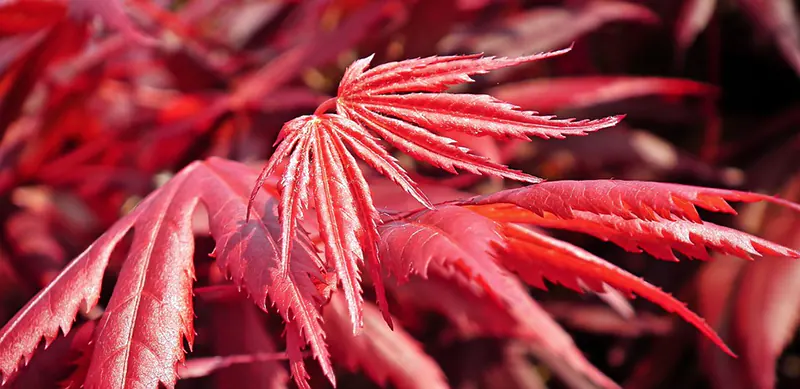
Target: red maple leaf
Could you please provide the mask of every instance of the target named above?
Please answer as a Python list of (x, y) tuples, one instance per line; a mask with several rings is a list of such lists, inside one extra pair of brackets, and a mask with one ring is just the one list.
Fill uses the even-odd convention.
[[(363, 175), (357, 166), (354, 154), (400, 186), (425, 206), (430, 207), (431, 203), (373, 135), (377, 135), (398, 149), (420, 160), (453, 173), (460, 169), (479, 174), (488, 174), (533, 183), (542, 180), (473, 154), (437, 132), (459, 132), (472, 135), (485, 135), (500, 139), (527, 139), (531, 136), (562, 138), (566, 135), (580, 135), (616, 124), (622, 117), (611, 117), (595, 121), (556, 120), (551, 116), (538, 116), (487, 95), (455, 94), (444, 93), (450, 86), (472, 81), (471, 75), (563, 54), (566, 50), (515, 58), (482, 57), (478, 55), (432, 57), (389, 63), (367, 70), (371, 57), (358, 60), (347, 69), (340, 84), (337, 97), (322, 104), (313, 115), (300, 117), (285, 124), (279, 136), (280, 144), (264, 169), (253, 192), (253, 197), (283, 159), (289, 160), (280, 185), (282, 196), (279, 212), (281, 224), (281, 269), (287, 269), (296, 228), (313, 198), (327, 258), (334, 264), (347, 301), (354, 333), (358, 333), (362, 323), (362, 300), (358, 266), (366, 262), (375, 284), (378, 302), (387, 322), (391, 323), (380, 274), (380, 260), (376, 247), (378, 239), (377, 222), (379, 218)], [(337, 114), (323, 113), (334, 106)]]
[[(259, 176), (243, 165), (215, 159), (190, 164), (123, 217), (41, 291), (0, 331), (0, 374), (4, 380), (16, 373), (20, 359), (27, 361), (43, 338), (48, 345), (60, 332), (68, 333), (79, 309), (87, 310), (99, 303), (101, 283), (112, 251), (131, 229), (135, 233), (113, 293), (91, 338), (92, 349), (78, 377), (85, 387), (175, 387), (177, 363), (184, 359), (183, 340), (191, 346), (194, 337), (192, 296), (194, 240), (193, 214), (200, 205), (206, 209), (217, 265), (266, 312), (268, 299), (284, 320), (290, 370), (299, 387), (308, 388), (303, 349), (307, 344), (331, 383), (336, 383), (321, 318), (333, 280), (341, 280), (343, 294), (334, 296), (328, 325), (339, 335), (358, 332), (364, 319), (360, 268), (368, 269), (384, 319), (391, 324), (383, 282), (386, 268), (401, 282), (411, 273), (443, 279), (489, 301), (508, 316), (499, 326), (483, 323), (487, 332), (512, 333), (508, 327), (521, 326), (526, 337), (605, 387), (616, 387), (583, 358), (569, 336), (536, 305), (512, 273), (535, 286), (543, 286), (543, 278), (580, 290), (604, 291), (609, 285), (631, 296), (634, 292), (682, 316), (729, 353), (720, 338), (699, 317), (669, 295), (583, 250), (518, 225), (524, 223), (589, 233), (632, 250), (644, 250), (666, 259), (675, 259), (672, 249), (704, 259), (706, 247), (746, 257), (768, 254), (798, 257), (795, 251), (737, 231), (702, 222), (695, 207), (724, 212), (734, 212), (726, 201), (772, 201), (800, 210), (796, 204), (753, 193), (634, 181), (568, 181), (541, 183), (539, 179), (471, 153), (441, 133), (455, 133), (504, 139), (554, 138), (584, 134), (618, 123), (620, 116), (593, 121), (562, 120), (523, 111), (489, 96), (444, 93), (450, 86), (471, 81), (470, 76), (563, 53), (562, 51), (512, 59), (477, 56), (432, 57), (384, 64), (366, 71), (370, 58), (357, 61), (345, 73), (337, 97), (322, 104), (314, 114), (287, 122), (280, 133), (278, 148)], [(407, 154), (455, 174), (458, 169), (518, 180), (534, 185), (434, 206), (375, 135)], [(401, 214), (382, 220), (356, 158), (362, 159), (429, 209)], [(361, 353), (341, 358), (349, 366), (359, 365), (377, 379), (404, 380), (402, 366), (371, 365), (365, 355), (381, 337), (404, 346), (435, 380), (440, 375), (407, 338), (379, 331), (352, 344)], [(305, 212), (313, 205), (324, 255), (321, 259), (301, 223)], [(278, 185), (280, 200), (258, 191), (283, 160), (289, 160)], [(377, 313), (370, 307), (365, 315), (372, 324)], [(485, 305), (476, 311), (491, 312)]]
[(277, 234), (280, 228), (268, 195), (260, 195), (252, 203), (255, 217), (245, 223), (247, 196), (256, 174), (246, 166), (217, 159), (190, 165), (140, 203), (134, 211), (122, 218), (82, 254), (71, 262), (53, 282), (38, 293), (0, 332), (0, 371), (5, 381), (17, 370), (20, 359), (28, 359), (43, 337), (48, 345), (61, 332), (68, 333), (78, 311), (87, 311), (97, 304), (104, 272), (112, 251), (130, 229), (135, 228), (133, 241), (111, 298), (93, 336), (93, 351), (85, 380), (84, 387), (156, 387), (161, 383), (173, 388), (176, 378), (175, 364), (184, 359), (183, 338), (191, 345), (194, 337), (192, 295), (194, 239), (192, 229), (192, 215), (201, 202), (208, 211), (210, 232), (217, 242), (215, 254), (219, 267), (250, 294), (254, 302), (265, 311), (267, 297), (297, 334), (296, 350), (288, 349), (291, 363), (301, 367), (303, 358), (299, 350), (307, 342), (329, 378), (334, 380), (321, 324), (320, 297), (311, 277), (320, 278), (321, 261), (303, 233), (297, 236), (298, 242), (293, 246), (291, 267), (287, 273), (277, 268)]

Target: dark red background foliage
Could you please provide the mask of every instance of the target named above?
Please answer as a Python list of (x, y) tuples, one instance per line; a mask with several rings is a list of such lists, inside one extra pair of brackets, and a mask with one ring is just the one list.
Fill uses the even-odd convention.
[[(282, 388), (301, 384), (306, 367), (313, 387), (363, 388), (388, 384), (401, 388), (715, 388), (800, 388), (800, 262), (786, 257), (800, 248), (800, 212), (765, 202), (736, 206), (736, 218), (723, 200), (752, 202), (767, 196), (626, 181), (658, 181), (769, 194), (800, 203), (800, 32), (796, 2), (789, 0), (225, 0), (0, 0), (0, 324), (0, 374), (9, 388), (171, 386), (177, 365), (177, 388)], [(388, 118), (434, 129), (480, 156), (551, 182), (516, 190), (522, 183), (473, 174), (477, 171), (536, 182), (443, 146), (431, 155), (392, 152), (386, 170), (403, 167), (409, 174), (392, 176), (409, 191), (414, 180), (433, 203), (486, 195), (423, 211), (414, 199), (369, 169), (383, 154), (362, 165), (376, 209), (395, 213), (370, 214), (364, 198), (349, 202), (345, 192), (327, 210), (315, 179), (330, 178), (334, 192), (354, 181), (355, 170), (321, 175), (351, 148), (367, 119)], [(396, 84), (363, 86), (346, 67), (372, 54), (371, 66), (423, 57), (474, 54), (515, 58), (573, 46), (569, 53), (542, 60), (462, 60), (473, 68), (404, 89)], [(293, 142), (291, 130), (352, 131), (341, 140), (321, 131), (320, 139), (341, 149), (312, 149), (311, 182), (300, 186), (286, 209), (286, 178), (270, 177), (257, 197), (247, 198), (285, 123), (297, 117), (334, 111), (338, 114), (300, 119), (280, 136)], [(565, 118), (591, 119), (591, 135), (528, 142), (472, 136), (466, 132), (555, 136), (509, 128), (503, 108), (465, 94), (489, 94), (527, 110)], [(683, 300), (740, 356), (734, 360), (679, 317), (714, 339), (701, 320), (659, 291), (600, 262), (599, 256)], [(144, 296), (145, 324), (125, 325), (130, 299)], [(297, 150), (286, 167), (274, 158), (275, 173), (296, 172)], [(416, 115), (415, 104), (433, 105), (440, 119)], [(460, 104), (471, 105), (478, 117), (452, 119)], [(13, 315), (52, 281), (28, 314)], [(452, 152), (462, 174), (448, 175), (446, 152)], [(298, 217), (309, 197), (319, 217)], [(452, 100), (427, 94), (416, 101), (405, 92), (445, 92)], [(408, 283), (387, 282), (385, 302), (381, 269)], [(699, 224), (699, 218), (765, 238), (761, 241), (713, 224)], [(526, 223), (548, 228), (548, 236), (514, 223)], [(296, 232), (286, 221), (298, 222), (297, 240), (280, 239)], [(368, 262), (380, 253), (383, 269)], [(349, 221), (336, 231), (329, 220)], [(604, 281), (619, 290), (602, 294)], [(633, 292), (642, 297), (629, 303), (623, 296)], [(360, 336), (352, 337), (353, 324), (361, 323)], [(270, 238), (294, 246), (270, 246)], [(243, 221), (251, 204), (255, 219)], [(283, 214), (272, 214), (281, 197)], [(764, 257), (754, 263), (733, 257)], [(31, 362), (17, 371), (20, 356)], [(679, 314), (668, 314), (647, 299)], [(490, 249), (502, 253), (486, 261)], [(391, 312), (394, 331), (384, 321)]]

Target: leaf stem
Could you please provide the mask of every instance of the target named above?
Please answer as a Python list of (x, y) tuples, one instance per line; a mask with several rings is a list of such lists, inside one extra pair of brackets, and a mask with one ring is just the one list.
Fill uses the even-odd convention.
[(315, 109), (314, 115), (317, 116), (321, 115), (330, 110), (335, 108), (336, 107), (337, 97), (333, 97), (329, 99), (320, 104), (316, 110)]

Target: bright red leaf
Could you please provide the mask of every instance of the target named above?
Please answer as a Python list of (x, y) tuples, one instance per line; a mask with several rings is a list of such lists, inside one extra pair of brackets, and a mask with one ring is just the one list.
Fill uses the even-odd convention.
[(545, 289), (541, 276), (581, 293), (582, 289), (580, 281), (592, 290), (602, 291), (607, 284), (631, 296), (635, 293), (662, 307), (666, 310), (677, 314), (696, 327), (713, 342), (729, 354), (733, 353), (711, 327), (706, 324), (704, 320), (691, 311), (682, 303), (666, 293), (635, 276), (575, 246), (515, 225), (507, 225), (505, 230), (508, 241), (508, 255), (503, 262), (510, 268), (514, 270), (525, 280), (532, 285)]
[(187, 177), (176, 178), (160, 195), (142, 207), (144, 215), (136, 220), (134, 240), (110, 300), (96, 330), (94, 350), (84, 386), (90, 388), (111, 387), (118, 388), (141, 387), (155, 387), (162, 383), (170, 388), (175, 384), (175, 364), (184, 358), (183, 341), (185, 337), (191, 346), (194, 340), (192, 299), (193, 265), (193, 233), (191, 228), (192, 216), (197, 200), (194, 193), (185, 190), (178, 192)]
[(484, 204), (504, 203), (513, 204), (531, 211), (541, 216), (546, 212), (564, 219), (577, 219), (573, 211), (583, 211), (601, 215), (614, 215), (627, 219), (639, 219), (657, 221), (683, 219), (699, 223), (701, 220), (695, 206), (711, 211), (736, 214), (735, 210), (726, 201), (754, 202), (765, 201), (782, 205), (800, 211), (800, 205), (771, 196), (755, 193), (721, 189), (707, 188), (667, 183), (615, 180), (591, 180), (577, 181), (565, 180), (547, 182), (472, 198), (458, 203), (479, 205)]
[[(279, 136), (280, 144), (264, 169), (253, 191), (253, 197), (283, 159), (290, 159), (281, 182), (280, 220), (282, 224), (280, 267), (287, 268), (296, 228), (308, 206), (310, 194), (314, 194), (318, 224), (328, 260), (335, 266), (346, 296), (355, 334), (360, 329), (362, 300), (358, 265), (366, 261), (375, 281), (378, 301), (386, 318), (390, 322), (380, 275), (380, 261), (375, 249), (377, 238), (376, 224), (378, 216), (364, 178), (348, 148), (381, 173), (387, 176), (427, 207), (430, 203), (398, 164), (371, 135), (369, 129), (394, 146), (414, 157), (455, 174), (457, 167), (474, 173), (489, 174), (530, 182), (539, 182), (537, 178), (515, 171), (476, 155), (433, 132), (440, 131), (456, 131), (474, 135), (487, 135), (502, 139), (536, 136), (546, 138), (579, 135), (616, 124), (621, 117), (612, 117), (595, 121), (556, 120), (548, 116), (538, 116), (484, 95), (442, 94), (449, 86), (471, 81), (471, 75), (562, 54), (567, 50), (513, 59), (473, 56), (432, 57), (384, 64), (367, 71), (371, 57), (358, 60), (347, 69), (340, 84), (338, 97), (322, 104), (314, 115), (301, 117), (286, 123)], [(335, 105), (338, 114), (323, 114)]]
[[(462, 286), (462, 291), (486, 298), (509, 317), (505, 321), (496, 314), (481, 313), (487, 316), (486, 322), (478, 325), (491, 333), (524, 337), (540, 348), (603, 387), (617, 387), (614, 383), (590, 365), (575, 346), (570, 336), (547, 315), (541, 307), (532, 300), (523, 286), (507, 271), (497, 263), (497, 248), (505, 245), (497, 223), (470, 210), (453, 206), (442, 206), (432, 210), (424, 210), (381, 226), (381, 255), (388, 270), (401, 282), (407, 282), (409, 273), (417, 274), (427, 279), (429, 275), (435, 278), (443, 277)], [(444, 300), (430, 303), (458, 322), (471, 316), (465, 310), (480, 309), (480, 304), (471, 303), (468, 297), (452, 296), (448, 299), (438, 293), (420, 293), (420, 295), (434, 295)]]
[(603, 240), (612, 242), (631, 252), (639, 252), (643, 250), (657, 258), (672, 261), (679, 261), (672, 250), (676, 250), (691, 258), (710, 259), (707, 251), (708, 247), (720, 253), (727, 253), (750, 260), (755, 256), (768, 256), (799, 257), (799, 253), (785, 247), (740, 231), (706, 222), (694, 222), (686, 220), (654, 220), (628, 219), (615, 215), (596, 214), (585, 211), (571, 211), (575, 219), (563, 219), (548, 213), (541, 216), (515, 206), (499, 205), (490, 210), (479, 207), (478, 212), (484, 212), (494, 219), (509, 222), (534, 224), (543, 227), (575, 231), (595, 236)]
[[(135, 228), (134, 239), (113, 294), (94, 336), (94, 350), (86, 377), (86, 385), (119, 388), (142, 386), (155, 388), (159, 383), (174, 387), (176, 362), (183, 360), (183, 338), (191, 344), (194, 336), (191, 296), (193, 246), (192, 213), (200, 202), (208, 209), (210, 230), (217, 243), (215, 252), (218, 265), (232, 276), (235, 282), (249, 291), (255, 303), (265, 310), (268, 296), (286, 322), (298, 329), (293, 345), (299, 348), (308, 342), (329, 378), (333, 378), (320, 320), (319, 304), (322, 299), (310, 277), (320, 277), (321, 264), (309, 242), (300, 235), (292, 252), (293, 260), (287, 274), (278, 268), (276, 239), (279, 226), (266, 195), (258, 196), (253, 203), (257, 210), (249, 223), (244, 223), (248, 192), (255, 175), (244, 165), (213, 159), (192, 164), (140, 203), (134, 211), (121, 219), (45, 288), (0, 331), (0, 372), (6, 379), (17, 370), (20, 359), (28, 359), (43, 336), (49, 344), (59, 331), (68, 332), (78, 310), (87, 311), (97, 303), (103, 274), (110, 255), (119, 241), (131, 228)], [(294, 366), (302, 366), (302, 354), (297, 350), (288, 350)]]

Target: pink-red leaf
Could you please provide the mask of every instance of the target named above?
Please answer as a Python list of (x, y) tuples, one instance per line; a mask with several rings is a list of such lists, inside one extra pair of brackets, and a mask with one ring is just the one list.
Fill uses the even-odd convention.
[(503, 262), (510, 268), (517, 271), (524, 279), (533, 285), (543, 287), (542, 276), (575, 290), (581, 291), (578, 280), (589, 286), (594, 290), (603, 290), (603, 282), (630, 295), (635, 293), (657, 304), (668, 311), (675, 313), (696, 327), (712, 341), (729, 354), (734, 355), (723, 341), (704, 320), (688, 309), (685, 305), (659, 289), (623, 270), (577, 247), (536, 232), (509, 223), (505, 229), (509, 248), (508, 257), (503, 257)]
[(97, 304), (102, 279), (109, 257), (115, 246), (148, 207), (147, 199), (137, 210), (120, 220), (82, 254), (71, 262), (48, 286), (43, 289), (5, 325), (0, 333), (0, 372), (4, 380), (16, 371), (21, 359), (28, 360), (32, 353), (43, 337), (48, 345), (60, 333), (67, 333), (70, 329), (78, 310), (87, 312)]
[(130, 19), (126, 13), (120, 0), (69, 0), (73, 12), (84, 12), (99, 16), (110, 26), (116, 29), (132, 41), (148, 45), (154, 45), (158, 42), (153, 38), (146, 35), (139, 30)]
[[(120, 220), (68, 266), (0, 331), (0, 372), (5, 380), (15, 372), (20, 359), (28, 359), (43, 336), (49, 344), (60, 329), (67, 333), (79, 308), (86, 311), (97, 303), (101, 281), (109, 256), (119, 241), (131, 228), (135, 227), (133, 242), (110, 302), (94, 336), (94, 349), (86, 374), (86, 387), (156, 387), (160, 384), (174, 386), (176, 362), (183, 359), (183, 340), (193, 341), (191, 295), (193, 248), (192, 214), (200, 200), (208, 210), (210, 231), (217, 243), (216, 253), (218, 265), (251, 293), (253, 300), (264, 310), (268, 295), (290, 328), (295, 329), (291, 343), (297, 348), (288, 350), (294, 370), (299, 373), (303, 368), (302, 344), (308, 343), (327, 376), (334, 381), (320, 320), (319, 304), (322, 299), (311, 277), (322, 279), (323, 265), (304, 233), (295, 234), (291, 263), (287, 271), (282, 271), (278, 259), (279, 248), (276, 242), (280, 229), (273, 204), (264, 193), (254, 199), (255, 217), (246, 223), (244, 219), (248, 201), (247, 194), (255, 174), (244, 165), (212, 159), (191, 164), (140, 203), (134, 211)], [(299, 375), (294, 377), (303, 385)]]
[(11, 382), (0, 386), (5, 389), (48, 388), (64, 388), (65, 379), (68, 380), (70, 376), (75, 374), (75, 369), (80, 369), (79, 364), (84, 352), (89, 346), (96, 325), (96, 321), (89, 321), (80, 326), (63, 338), (58, 338), (27, 365), (21, 369)]
[(499, 205), (491, 210), (484, 210), (494, 219), (508, 222), (529, 223), (544, 227), (575, 231), (595, 236), (603, 240), (612, 242), (631, 252), (641, 252), (642, 249), (657, 258), (672, 261), (679, 261), (672, 250), (676, 250), (690, 257), (706, 260), (710, 259), (707, 248), (723, 253), (730, 254), (750, 260), (755, 256), (772, 256), (795, 257), (800, 256), (796, 251), (740, 231), (706, 222), (694, 222), (686, 220), (650, 220), (628, 219), (615, 215), (605, 215), (582, 211), (572, 211), (574, 219), (562, 219), (552, 214), (537, 215), (516, 207)]
[[(123, 268), (123, 274), (117, 285), (118, 294), (113, 295), (107, 312), (100, 324), (96, 342), (107, 346), (96, 352), (87, 378), (90, 388), (96, 381), (113, 383), (112, 387), (123, 387), (132, 383), (155, 387), (160, 382), (171, 387), (175, 381), (175, 363), (183, 358), (183, 336), (191, 343), (193, 337), (191, 300), (192, 256), (191, 216), (196, 200), (186, 192), (178, 195), (192, 169), (188, 168), (186, 172), (146, 199), (136, 210), (119, 221), (74, 261), (5, 326), (0, 334), (0, 372), (6, 377), (14, 371), (20, 358), (28, 358), (43, 335), (49, 344), (56, 335), (59, 328), (65, 333), (69, 330), (79, 308), (87, 311), (97, 303), (102, 278), (109, 256), (120, 239), (136, 224), (137, 229), (130, 255), (131, 259)], [(159, 325), (152, 324), (152, 320), (158, 320)], [(161, 320), (160, 315), (169, 316)]]
[[(432, 57), (385, 64), (366, 71), (370, 58), (359, 60), (349, 67), (340, 84), (338, 96), (322, 104), (312, 116), (304, 116), (285, 123), (278, 138), (281, 143), (259, 177), (251, 195), (251, 204), (265, 180), (275, 171), (282, 160), (289, 160), (280, 185), (282, 196), (279, 212), (281, 225), (281, 268), (286, 271), (299, 222), (308, 206), (309, 194), (314, 191), (318, 225), (328, 261), (335, 267), (348, 302), (355, 333), (360, 328), (362, 299), (358, 266), (366, 261), (375, 284), (379, 304), (390, 322), (380, 274), (380, 261), (375, 246), (377, 240), (376, 223), (378, 216), (362, 174), (346, 146), (425, 205), (431, 205), (398, 164), (367, 132), (367, 127), (401, 150), (417, 158), (454, 173), (457, 168), (530, 182), (539, 182), (536, 178), (472, 154), (467, 149), (454, 145), (452, 140), (433, 133), (437, 131), (453, 131), (476, 135), (490, 135), (498, 138), (561, 137), (567, 134), (580, 134), (617, 124), (619, 117), (590, 121), (557, 120), (525, 112), (487, 96), (441, 94), (448, 86), (471, 81), (469, 76), (565, 53), (561, 51), (513, 59), (473, 56)], [(339, 114), (324, 114), (334, 103)]]
[(481, 57), (477, 55), (432, 57), (383, 64), (367, 70), (371, 57), (356, 61), (347, 70), (340, 84), (336, 103), (338, 112), (368, 128), (397, 148), (413, 157), (453, 173), (459, 168), (475, 173), (494, 175), (527, 182), (539, 182), (536, 178), (472, 154), (467, 149), (455, 145), (452, 140), (435, 134), (439, 132), (461, 132), (473, 135), (487, 135), (502, 139), (516, 138), (525, 139), (532, 136), (561, 138), (567, 135), (580, 135), (616, 124), (621, 117), (611, 117), (594, 121), (557, 120), (550, 116), (538, 116), (533, 112), (520, 111), (514, 106), (486, 95), (452, 94), (441, 93), (451, 86), (473, 81), (469, 76), (559, 55), (567, 50), (514, 58)]
[(708, 25), (712, 17), (717, 6), (717, 0), (685, 0), (682, 7), (676, 23), (675, 32), (675, 36), (678, 50), (682, 52), (686, 51), (692, 44), (696, 38)]
[[(258, 370), (260, 362), (273, 362), (279, 360), (286, 359), (286, 353), (280, 352), (271, 352), (273, 353), (261, 352), (263, 353), (228, 355), (224, 356), (204, 357), (187, 360), (178, 370), (181, 379), (187, 379), (207, 376), (215, 372), (219, 374), (220, 370), (224, 371), (244, 365), (246, 367), (252, 366)], [(247, 381), (253, 377), (249, 375), (242, 375), (240, 376), (234, 376), (233, 379), (226, 381), (220, 386), (228, 385), (235, 383), (237, 388), (244, 388), (248, 385), (252, 385), (257, 388), (286, 388), (286, 382), (269, 382), (265, 385), (257, 380)], [(263, 375), (275, 378), (283, 377), (283, 381), (287, 380), (287, 374), (278, 375), (272, 370), (266, 370)]]
[[(452, 321), (464, 337), (483, 336), (512, 337), (524, 340), (534, 348), (537, 356), (556, 369), (565, 380), (573, 382), (579, 381), (603, 388), (619, 388), (616, 384), (586, 360), (569, 335), (530, 297), (522, 284), (513, 278), (508, 278), (508, 282), (503, 293), (509, 297), (514, 297), (514, 304), (502, 304), (486, 295), (485, 291), (476, 286), (454, 283), (451, 275), (440, 266), (432, 265), (428, 279), (413, 278), (407, 283), (395, 288), (395, 294), (401, 304), (439, 312)], [(435, 296), (435, 298), (419, 298), (419, 296)]]
[(454, 141), (398, 119), (372, 113), (357, 106), (350, 114), (350, 116), (375, 132), (382, 138), (403, 152), (419, 160), (429, 163), (450, 173), (456, 174), (458, 169), (463, 169), (475, 174), (486, 174), (508, 178), (520, 181), (533, 183), (540, 182), (540, 179), (526, 174), (520, 171), (513, 170), (480, 156), (472, 154), (466, 148), (456, 145)]
[[(585, 374), (602, 387), (617, 387), (614, 383), (593, 368), (578, 351), (569, 335), (550, 318), (530, 297), (524, 287), (496, 262), (496, 249), (504, 244), (497, 230), (498, 224), (491, 220), (462, 207), (442, 206), (434, 210), (424, 210), (385, 224), (381, 228), (381, 253), (384, 263), (399, 281), (407, 281), (410, 272), (423, 276), (444, 277), (462, 286), (462, 291), (483, 296), (510, 316), (506, 322), (496, 315), (487, 316), (486, 328), (527, 337), (532, 342), (580, 372)], [(447, 306), (445, 313), (451, 309), (459, 312), (465, 309), (462, 304), (470, 304), (469, 300), (458, 302), (459, 297), (451, 296), (455, 301), (440, 301)], [(463, 314), (452, 314), (457, 318)], [(520, 332), (514, 333), (516, 327)]]
[(396, 159), (373, 137), (366, 131), (356, 123), (342, 117), (336, 116), (332, 116), (331, 118), (335, 124), (331, 128), (337, 131), (343, 140), (357, 156), (366, 162), (381, 174), (399, 186), (420, 203), (431, 209), (432, 205), (426, 196), (411, 179), (402, 167), (398, 164)]
[(299, 349), (307, 342), (326, 375), (331, 381), (335, 381), (325, 342), (325, 335), (320, 323), (321, 317), (318, 309), (321, 298), (310, 277), (321, 278), (321, 263), (304, 233), (295, 235), (288, 262), (288, 270), (284, 270), (277, 241), (281, 229), (273, 210), (274, 204), (263, 194), (255, 197), (251, 203), (254, 207), (251, 218), (246, 224), (242, 218), (248, 206), (247, 198), (244, 194), (255, 177), (247, 167), (218, 159), (213, 159), (206, 163), (210, 168), (201, 183), (204, 187), (213, 187), (217, 189), (204, 194), (202, 200), (208, 209), (210, 229), (217, 243), (215, 254), (219, 267), (231, 276), (234, 281), (247, 289), (258, 306), (266, 310), (266, 300), (268, 296), (292, 331), (287, 330), (287, 341), (291, 339), (296, 348), (287, 349), (293, 368), (293, 375), (298, 384), (302, 384), (303, 377), (302, 356)]
[[(329, 262), (333, 262), (340, 280), (347, 303), (354, 334), (358, 333), (363, 324), (361, 308), (363, 303), (359, 265), (363, 264), (362, 250), (372, 254), (374, 261), (370, 266), (377, 267), (377, 254), (375, 250), (375, 218), (377, 214), (372, 205), (367, 186), (357, 165), (346, 159), (340, 152), (348, 153), (340, 143), (335, 144), (330, 135), (330, 129), (319, 122), (312, 131), (314, 162), (313, 167), (315, 198), (321, 236), (325, 246), (325, 253)], [(360, 246), (363, 237), (367, 245)]]
[[(800, 320), (800, 260), (777, 257), (762, 261), (743, 268), (738, 281), (738, 289), (733, 294), (735, 300), (731, 326), (734, 338), (742, 349), (742, 362), (745, 367), (744, 372), (751, 386), (759, 388), (770, 388), (776, 385), (775, 374), (778, 358), (796, 335)], [(766, 237), (794, 248), (800, 249), (800, 215), (774, 206), (764, 212), (760, 232)], [(784, 192), (788, 198), (795, 200), (800, 199), (800, 175), (796, 174)]]
[(699, 223), (701, 220), (695, 206), (714, 212), (737, 213), (726, 201), (754, 202), (765, 201), (782, 205), (800, 211), (800, 205), (771, 196), (748, 192), (665, 183), (615, 180), (596, 180), (574, 181), (565, 180), (548, 182), (477, 197), (459, 202), (463, 204), (483, 204), (510, 203), (529, 210), (541, 216), (547, 212), (564, 219), (576, 219), (574, 211), (583, 211), (603, 215), (615, 215), (627, 219), (640, 219), (653, 221), (683, 219)]
[(173, 388), (176, 380), (175, 365), (184, 358), (183, 341), (185, 336), (191, 346), (194, 337), (192, 300), (193, 262), (194, 248), (192, 226), (192, 215), (197, 202), (195, 194), (187, 191), (178, 192), (186, 175), (177, 178), (169, 184), (176, 189), (156, 198), (146, 209), (152, 216), (137, 223), (132, 248), (122, 269), (111, 299), (96, 329), (94, 350), (85, 384), (86, 388), (130, 388), (134, 387), (155, 388), (160, 384)]
[[(384, 224), (380, 227), (381, 235), (380, 251), (386, 267), (398, 280), (405, 281), (412, 272), (426, 278), (430, 262), (436, 262), (447, 268), (456, 268), (468, 272), (477, 271), (468, 267), (489, 257), (493, 242), (498, 243), (500, 238), (496, 230), (497, 225), (492, 221), (464, 208), (448, 206), (419, 212), (402, 219)], [(463, 226), (468, 226), (469, 234), (458, 233)], [(478, 281), (485, 285), (487, 280)]]
[(289, 162), (280, 185), (282, 196), (280, 211), (282, 227), (280, 260), (283, 267), (288, 266), (292, 240), (299, 221), (307, 207), (309, 193), (313, 191), (320, 234), (325, 247), (326, 258), (335, 268), (348, 301), (353, 327), (353, 333), (357, 333), (362, 325), (361, 308), (363, 302), (359, 266), (367, 262), (375, 283), (378, 301), (389, 323), (388, 307), (380, 276), (380, 262), (377, 250), (378, 236), (376, 226), (379, 216), (373, 204), (366, 180), (342, 138), (361, 154), (370, 154), (369, 161), (383, 168), (383, 172), (404, 184), (406, 189), (424, 199), (402, 169), (390, 159), (376, 150), (381, 148), (362, 130), (346, 118), (333, 114), (302, 117), (289, 122), (283, 128), (280, 136), (284, 138), (273, 157), (262, 172), (251, 196), (255, 196), (264, 180), (273, 172), (281, 159), (289, 155)]
[[(730, 296), (736, 296), (743, 268), (751, 264), (731, 257), (718, 257), (702, 267), (696, 279), (697, 297), (697, 310), (718, 333), (728, 342), (734, 342), (734, 348), (738, 348), (735, 338), (731, 337), (732, 318), (735, 301)], [(713, 387), (718, 388), (744, 389), (748, 387), (744, 371), (740, 366), (742, 358), (735, 360), (730, 358), (709, 343), (701, 343), (697, 349), (704, 369), (708, 375)]]

